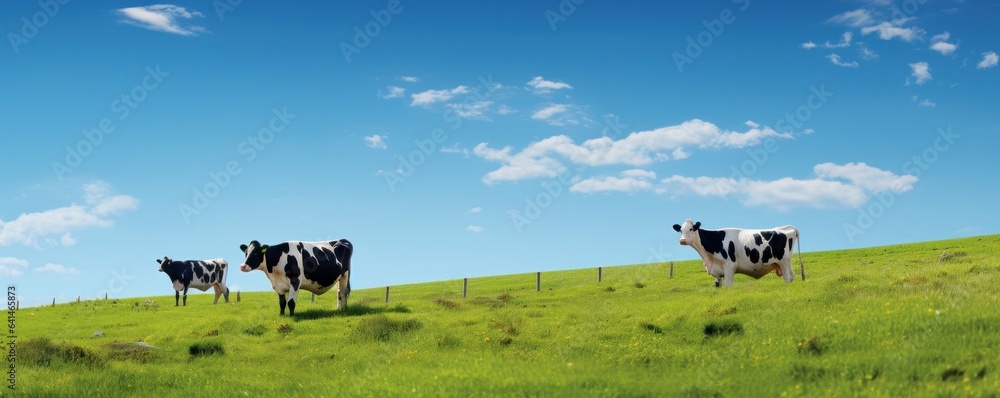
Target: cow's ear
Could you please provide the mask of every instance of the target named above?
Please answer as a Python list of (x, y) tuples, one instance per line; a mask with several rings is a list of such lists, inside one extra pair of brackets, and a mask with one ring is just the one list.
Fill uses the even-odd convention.
[(245, 253), (248, 247), (247, 245), (243, 244), (240, 245), (240, 250)]
[(677, 224), (674, 224), (673, 227), (674, 230), (678, 232), (682, 231), (681, 230), (681, 226)]
[(162, 260), (160, 259), (156, 259), (156, 261), (158, 264), (162, 264)]
[(261, 253), (266, 253), (267, 250), (269, 246), (267, 245), (263, 245), (261, 249)]
[(701, 223), (700, 222), (696, 222), (693, 227), (694, 232), (695, 231), (699, 230)]

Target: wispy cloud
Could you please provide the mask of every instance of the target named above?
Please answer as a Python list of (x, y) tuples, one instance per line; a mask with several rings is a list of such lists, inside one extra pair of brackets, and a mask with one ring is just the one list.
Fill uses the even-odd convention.
[(484, 231), (484, 227), (477, 225), (470, 225), (465, 229), (469, 232), (476, 233), (480, 233)]
[(474, 207), (468, 211), (468, 213), (473, 214), (477, 214), (482, 212), (482, 208), (480, 207)]
[(603, 137), (588, 140), (579, 145), (566, 135), (553, 136), (530, 144), (516, 154), (510, 146), (498, 149), (489, 147), (488, 143), (481, 143), (472, 150), (474, 154), (486, 160), (501, 162), (502, 166), (484, 176), (483, 183), (490, 184), (505, 181), (515, 181), (524, 179), (556, 176), (566, 170), (559, 157), (576, 164), (594, 166), (621, 164), (639, 166), (659, 161), (684, 158), (689, 155), (684, 149), (741, 148), (758, 145), (767, 138), (790, 139), (794, 136), (789, 133), (779, 133), (769, 127), (751, 128), (744, 132), (725, 131), (713, 124), (695, 119), (681, 124), (647, 131), (634, 132), (619, 140)]
[(912, 76), (916, 78), (916, 82), (919, 86), (923, 84), (928, 80), (932, 80), (929, 66), (927, 62), (918, 62), (909, 64), (912, 70)]
[(398, 79), (405, 82), (411, 83), (415, 83), (419, 81), (420, 80), (416, 77), (412, 76), (399, 76)]
[(205, 17), (200, 12), (187, 10), (183, 7), (167, 4), (124, 8), (115, 11), (124, 17), (120, 22), (151, 30), (187, 36), (192, 36), (207, 31), (204, 27), (190, 24), (186, 22), (196, 17)]
[(81, 274), (79, 271), (73, 268), (63, 266), (59, 264), (48, 263), (43, 266), (34, 268), (34, 271), (39, 272), (51, 273), (63, 276), (73, 276)]
[(68, 246), (77, 243), (72, 233), (76, 231), (91, 228), (112, 226), (113, 222), (110, 217), (134, 210), (138, 207), (138, 199), (127, 195), (110, 195), (110, 185), (102, 181), (83, 185), (84, 205), (74, 203), (68, 206), (34, 213), (24, 213), (14, 220), (9, 222), (0, 221), (0, 246), (19, 244), (38, 247), (41, 241), (53, 246), (60, 245)]
[(369, 148), (376, 149), (388, 149), (385, 141), (385, 137), (378, 134), (373, 134), (375, 135), (362, 137)]
[(872, 60), (878, 58), (878, 54), (874, 51), (868, 48), (862, 43), (859, 42), (859, 52), (862, 59), (867, 60)]
[(977, 65), (977, 69), (985, 69), (995, 67), (1000, 59), (996, 53), (992, 51), (981, 54), (983, 58)]
[(493, 103), (492, 101), (473, 101), (471, 102), (451, 103), (446, 105), (447, 108), (451, 110), (459, 117), (466, 119), (490, 120), (485, 114)]
[(384, 95), (380, 89), (379, 95), (383, 98), (387, 99), (396, 98), (400, 98), (404, 96), (407, 89), (396, 86), (387, 86), (387, 91)]
[(468, 157), (469, 153), (469, 150), (465, 148), (460, 148), (458, 143), (456, 143), (451, 146), (445, 146), (440, 149), (440, 152), (444, 153), (457, 154), (461, 154), (465, 157)]
[(878, 33), (879, 38), (883, 40), (891, 40), (897, 38), (909, 42), (918, 38), (923, 34), (923, 30), (917, 27), (904, 27), (902, 26), (910, 20), (908, 19), (901, 19), (896, 21), (879, 23), (878, 25), (865, 27), (861, 29), (862, 35), (867, 35), (871, 33)]
[(621, 192), (633, 192), (650, 190), (654, 187), (653, 183), (656, 176), (654, 172), (638, 169), (633, 169), (622, 172), (620, 177), (609, 176), (601, 177), (595, 177), (579, 181), (575, 183), (570, 187), (570, 191), (590, 194), (598, 192), (614, 191)]
[(561, 81), (552, 81), (546, 80), (540, 76), (536, 76), (530, 81), (527, 84), (535, 94), (548, 94), (554, 90), (573, 89), (570, 85)]
[(846, 12), (830, 18), (827, 22), (832, 23), (842, 24), (853, 27), (859, 27), (871, 25), (876, 22), (869, 11), (864, 9), (857, 9), (855, 10)]
[(830, 208), (857, 208), (867, 202), (871, 194), (889, 191), (896, 193), (902, 193), (911, 190), (917, 180), (917, 176), (907, 175), (901, 176), (860, 163), (851, 163), (844, 165), (825, 163), (814, 167), (815, 178), (802, 180), (788, 177), (770, 181), (719, 177), (688, 177), (675, 175), (663, 180), (664, 185), (656, 191), (675, 196), (689, 194), (706, 197), (737, 198), (746, 206), (771, 207), (780, 210), (788, 210), (795, 207)]
[(856, 68), (860, 65), (855, 61), (849, 62), (843, 62), (840, 56), (836, 54), (830, 54), (826, 56), (834, 65), (845, 67)]
[(589, 122), (587, 116), (578, 106), (570, 104), (558, 104), (550, 103), (542, 105), (543, 107), (534, 112), (531, 117), (532, 119), (542, 121), (550, 125), (560, 127), (570, 125), (580, 125)]
[(411, 106), (428, 106), (435, 103), (447, 101), (453, 98), (457, 95), (470, 93), (472, 91), (466, 86), (460, 85), (453, 89), (437, 90), (428, 90), (419, 93), (411, 94)]
[(932, 42), (930, 49), (940, 52), (943, 55), (948, 55), (954, 52), (957, 48), (957, 44), (947, 42), (950, 38), (950, 33), (947, 31), (941, 34), (933, 36), (931, 40)]
[(24, 269), (28, 268), (28, 261), (12, 257), (0, 257), (0, 275), (4, 276), (15, 277), (22, 275)]

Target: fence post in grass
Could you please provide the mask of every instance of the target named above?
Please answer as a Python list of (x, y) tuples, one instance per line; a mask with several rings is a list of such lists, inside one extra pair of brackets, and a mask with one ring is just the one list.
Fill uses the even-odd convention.
[(105, 295), (104, 300), (107, 300), (108, 298), (108, 294), (106, 291)]
[(541, 286), (540, 280), (541, 272), (536, 272), (536, 291), (540, 291), (540, 284)]
[(463, 278), (463, 284), (462, 293), (462, 297), (465, 298), (467, 297), (467, 290), (468, 282), (468, 278)]
[(76, 302), (79, 303), (81, 302), (81, 299), (79, 295)]
[(15, 311), (19, 311), (19, 300), (16, 301)]
[(602, 267), (598, 267), (598, 282), (600, 283), (602, 280)]
[(237, 292), (236, 301), (239, 302), (241, 301), (240, 293), (239, 289)]
[(390, 287), (388, 286), (386, 286), (385, 291), (385, 303), (388, 303), (389, 301), (389, 293)]
[(801, 277), (802, 281), (804, 281), (806, 277), (806, 275), (804, 269), (804, 265), (801, 260), (801, 257), (800, 260), (800, 269)]
[(669, 273), (669, 277), (672, 278), (673, 278), (674, 274), (674, 264), (671, 260), (670, 264)]
[(314, 292), (311, 296), (311, 298), (310, 302), (314, 302), (315, 300), (315, 294)]
[(55, 297), (54, 297), (52, 303), (53, 308), (55, 305)]

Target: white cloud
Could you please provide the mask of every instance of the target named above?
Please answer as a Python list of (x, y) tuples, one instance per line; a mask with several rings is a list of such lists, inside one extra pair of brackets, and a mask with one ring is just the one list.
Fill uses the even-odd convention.
[(375, 134), (371, 136), (367, 136), (363, 137), (366, 144), (369, 148), (376, 149), (388, 149), (384, 139), (387, 138), (378, 134)]
[(750, 128), (759, 128), (760, 126), (759, 124), (751, 120), (749, 120), (743, 123)]
[(183, 7), (166, 4), (124, 8), (115, 11), (125, 17), (120, 22), (151, 30), (189, 36), (196, 35), (206, 31), (204, 27), (183, 23), (185, 19), (189, 20), (195, 17), (204, 17), (201, 13), (194, 11), (188, 11)]
[(11, 257), (0, 257), (0, 275), (12, 277), (16, 277), (23, 274), (22, 270), (27, 268), (28, 262), (24, 260)]
[(602, 177), (595, 177), (576, 182), (570, 188), (570, 192), (591, 193), (610, 191), (631, 192), (650, 190), (655, 186), (651, 181), (657, 177), (654, 172), (638, 169), (632, 169), (621, 172), (621, 178), (612, 176)]
[(927, 62), (916, 62), (908, 65), (912, 68), (912, 76), (916, 78), (916, 82), (919, 86), (923, 84), (928, 80), (932, 80), (929, 66)]
[(862, 34), (865, 35), (876, 32), (882, 40), (890, 40), (897, 37), (905, 41), (909, 42), (921, 36), (923, 32), (920, 28), (914, 27), (901, 27), (910, 19), (902, 19), (891, 22), (883, 22), (874, 26), (865, 27), (861, 29)]
[(34, 271), (39, 272), (47, 272), (56, 274), (64, 276), (72, 276), (79, 275), (79, 271), (73, 268), (69, 268), (59, 264), (48, 263), (43, 266), (34, 268)]
[(643, 179), (655, 179), (656, 177), (655, 172), (639, 169), (633, 169), (627, 170), (622, 172), (621, 175), (625, 177)]
[(925, 99), (917, 105), (925, 107), (936, 107), (936, 103), (933, 102), (928, 99)]
[(803, 43), (800, 46), (804, 49), (812, 49), (817, 47), (817, 44), (811, 41)]
[(859, 51), (862, 59), (869, 60), (878, 59), (878, 54), (874, 51), (864, 46), (864, 44), (859, 42)]
[(570, 85), (561, 81), (556, 82), (545, 80), (540, 76), (536, 76), (530, 81), (527, 84), (535, 94), (545, 94), (549, 93), (553, 90), (572, 89)]
[(502, 115), (506, 115), (518, 112), (516, 110), (510, 107), (505, 105), (501, 105), (497, 110), (497, 114)]
[(830, 18), (827, 22), (832, 23), (844, 24), (849, 26), (856, 27), (866, 26), (874, 24), (875, 21), (870, 12), (864, 9), (856, 9), (858, 10), (849, 11)]
[(472, 102), (452, 103), (445, 106), (452, 110), (459, 117), (467, 119), (471, 119), (490, 120), (485, 114), (493, 103), (492, 101), (474, 101)]
[(841, 61), (841, 57), (836, 54), (830, 54), (826, 56), (834, 65), (845, 67), (856, 68), (860, 65), (855, 61), (849, 62), (849, 63)]
[(475, 207), (467, 211), (471, 214), (477, 214), (482, 212), (482, 208), (480, 207)]
[(570, 138), (564, 135), (553, 136), (531, 144), (516, 154), (510, 146), (499, 149), (490, 148), (487, 143), (481, 143), (474, 148), (474, 154), (486, 160), (503, 162), (501, 168), (487, 174), (483, 179), (483, 183), (492, 184), (502, 181), (513, 181), (531, 178), (554, 177), (567, 169), (555, 156), (566, 158), (574, 164), (594, 166), (621, 164), (639, 166), (669, 159), (682, 159), (687, 157), (686, 148), (741, 148), (758, 145), (768, 138), (792, 139), (793, 135), (789, 133), (779, 133), (768, 127), (751, 129), (745, 132), (725, 131), (710, 123), (695, 119), (681, 124), (648, 131), (634, 132), (617, 141), (605, 136), (585, 141), (578, 145)]
[(412, 101), (410, 106), (428, 106), (434, 103), (439, 102), (447, 101), (453, 98), (457, 95), (470, 93), (471, 91), (468, 87), (461, 85), (453, 89), (437, 90), (429, 90), (411, 95)]
[(550, 119), (559, 113), (563, 113), (569, 111), (569, 106), (564, 104), (551, 104), (537, 111), (532, 115), (532, 119), (539, 120), (546, 120)]
[(443, 153), (461, 154), (465, 157), (468, 157), (469, 153), (469, 150), (465, 148), (460, 148), (458, 143), (456, 143), (450, 147), (448, 146), (443, 147), (439, 150)]
[(996, 53), (992, 51), (981, 54), (983, 58), (977, 65), (977, 69), (985, 69), (995, 67), (1000, 59)]
[(918, 179), (912, 175), (905, 175), (899, 176), (891, 172), (873, 167), (863, 162), (859, 163), (850, 163), (843, 165), (828, 163), (819, 164), (814, 167), (814, 173), (819, 177), (844, 179), (868, 191), (877, 193), (887, 191), (891, 191), (895, 193), (902, 193), (911, 190)]
[(685, 194), (692, 194), (705, 197), (736, 198), (746, 206), (765, 206), (784, 211), (794, 207), (831, 208), (858, 208), (868, 201), (869, 194), (890, 191), (894, 193), (902, 193), (912, 189), (917, 177), (910, 175), (898, 176), (892, 173), (869, 166), (864, 163), (851, 163), (844, 165), (825, 163), (814, 167), (815, 178), (802, 180), (788, 177), (770, 181), (713, 177), (695, 177), (673, 176), (662, 180), (664, 186), (657, 192), (668, 192), (674, 195)]
[(110, 186), (102, 181), (84, 185), (84, 205), (74, 203), (68, 206), (34, 213), (23, 213), (15, 220), (8, 222), (0, 221), (0, 247), (19, 243), (31, 246), (38, 246), (39, 241), (45, 241), (53, 245), (57, 244), (70, 245), (77, 243), (71, 232), (73, 231), (97, 227), (108, 227), (114, 224), (108, 217), (136, 209), (138, 205), (138, 199), (127, 195), (110, 195)]
[(468, 232), (477, 233), (483, 232), (484, 228), (482, 226), (474, 225), (468, 225), (466, 229)]
[(931, 40), (932, 42), (930, 49), (940, 52), (943, 55), (948, 55), (952, 53), (957, 49), (957, 45), (952, 43), (948, 43), (947, 41), (950, 37), (950, 33), (947, 31), (941, 34), (933, 36)]
[(416, 77), (410, 76), (399, 76), (398, 79), (405, 82), (414, 83), (418, 82), (420, 80)]
[(405, 88), (394, 86), (387, 86), (388, 93), (382, 94), (380, 90), (379, 94), (381, 97), (386, 99), (397, 98), (402, 98), (406, 92)]

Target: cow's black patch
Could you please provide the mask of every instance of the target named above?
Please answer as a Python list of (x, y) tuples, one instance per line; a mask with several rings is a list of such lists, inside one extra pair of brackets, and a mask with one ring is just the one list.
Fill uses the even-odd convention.
[(772, 258), (772, 252), (770, 246), (766, 246), (768, 247), (765, 247), (762, 254), (761, 261), (764, 264), (768, 264), (770, 259)]
[(298, 290), (300, 286), (301, 282), (300, 278), (301, 274), (300, 268), (298, 262), (294, 256), (287, 256), (287, 261), (284, 270), (286, 275), (289, 280), (290, 284), (292, 290)]
[(788, 241), (788, 237), (784, 234), (779, 232), (776, 232), (773, 237), (773, 238), (769, 240), (769, 246), (774, 256), (778, 260), (782, 260), (784, 256), (785, 252), (786, 245)]
[(194, 271), (195, 276), (200, 279), (203, 279), (204, 273), (203, 263), (199, 262), (192, 262), (192, 267)]
[(703, 248), (709, 253), (720, 253), (724, 252), (723, 243), (726, 234), (725, 231), (709, 230), (699, 229), (697, 231)]
[(756, 245), (760, 246), (764, 243), (763, 242), (761, 235), (758, 233), (753, 235)]
[(273, 268), (277, 265), (280, 260), (281, 256), (289, 252), (289, 244), (286, 242), (271, 246), (269, 246), (267, 250), (263, 255), (266, 260), (267, 268), (267, 273), (273, 273)]
[(751, 262), (755, 264), (760, 260), (760, 253), (756, 248), (752, 249), (747, 248), (749, 253), (748, 256)]
[(313, 281), (323, 287), (330, 286), (335, 283), (339, 276), (343, 274), (342, 267), (332, 249), (327, 247), (316, 246), (312, 248), (311, 255), (307, 252), (303, 253), (303, 256), (310, 256), (312, 261), (304, 264), (305, 268), (306, 278)]
[(763, 237), (766, 240), (770, 241), (771, 238), (774, 233), (773, 231), (761, 231), (760, 233)]
[(213, 263), (204, 263), (206, 270), (210, 272), (214, 271), (215, 268), (215, 264)]
[(736, 250), (734, 241), (730, 241), (728, 250), (729, 256), (732, 261), (736, 261)]

